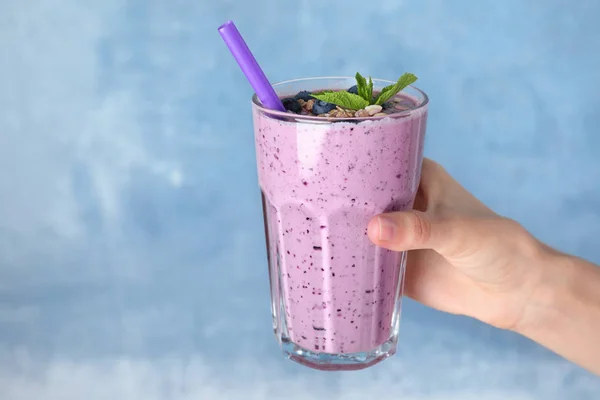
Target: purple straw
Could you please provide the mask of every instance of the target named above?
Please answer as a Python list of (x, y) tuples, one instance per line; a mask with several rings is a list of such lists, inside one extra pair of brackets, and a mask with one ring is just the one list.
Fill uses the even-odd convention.
[(269, 109), (285, 112), (286, 111), (281, 101), (252, 54), (241, 35), (232, 21), (228, 21), (218, 28), (218, 31), (253, 88), (262, 104)]

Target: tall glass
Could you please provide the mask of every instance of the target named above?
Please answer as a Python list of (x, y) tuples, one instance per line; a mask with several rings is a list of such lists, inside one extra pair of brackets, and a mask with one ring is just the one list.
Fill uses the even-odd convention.
[[(265, 109), (254, 95), (253, 112), (258, 173), (262, 197), (271, 291), (274, 332), (285, 354), (295, 361), (319, 370), (357, 370), (373, 365), (395, 353), (398, 338), (406, 254), (394, 252), (374, 246), (367, 237), (367, 223), (373, 216), (386, 211), (398, 211), (412, 208), (420, 179), (428, 100), (425, 93), (413, 87), (404, 90), (407, 102), (414, 102), (414, 108), (384, 117), (341, 119), (297, 115)], [(338, 77), (293, 80), (274, 85), (276, 91), (281, 97), (294, 95), (303, 90), (313, 91), (346, 89), (354, 84), (354, 78)], [(375, 79), (375, 91), (394, 83)]]

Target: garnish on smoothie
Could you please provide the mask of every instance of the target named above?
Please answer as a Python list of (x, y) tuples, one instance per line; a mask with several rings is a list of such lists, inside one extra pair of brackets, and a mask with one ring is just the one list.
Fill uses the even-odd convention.
[(402, 90), (416, 81), (417, 77), (411, 73), (406, 73), (401, 76), (396, 83), (385, 87), (375, 94), (373, 90), (373, 82), (371, 77), (367, 79), (357, 72), (355, 77), (357, 84), (347, 90), (314, 92), (302, 91), (292, 97), (282, 99), (282, 103), (288, 112), (303, 115), (315, 115), (323, 117), (346, 118), (359, 117), (357, 118), (386, 116), (393, 113), (404, 111), (411, 108), (407, 103), (406, 99), (398, 96)]

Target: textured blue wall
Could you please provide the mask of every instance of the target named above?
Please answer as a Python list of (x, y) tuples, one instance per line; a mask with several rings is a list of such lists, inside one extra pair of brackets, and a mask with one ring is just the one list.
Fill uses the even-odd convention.
[(312, 399), (327, 395), (334, 399), (600, 399), (600, 380), (523, 338), (463, 318), (445, 315), (407, 301), (398, 356), (366, 371), (341, 374), (315, 372), (282, 359), (271, 331), (261, 212), (256, 179), (248, 85), (215, 30), (225, 20), (234, 19), (272, 81), (307, 76), (363, 73), (392, 80), (405, 71), (415, 72), (432, 99), (425, 154), (442, 162), (462, 183), (500, 212), (515, 218), (548, 243), (600, 263), (600, 23), (599, 0), (473, 0), (365, 1), (199, 0), (5, 0), (0, 2), (0, 394), (2, 400), (139, 399)]

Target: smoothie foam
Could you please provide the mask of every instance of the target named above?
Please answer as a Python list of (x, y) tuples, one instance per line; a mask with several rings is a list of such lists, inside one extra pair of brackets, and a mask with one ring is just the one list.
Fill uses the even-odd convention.
[(366, 232), (368, 221), (374, 216), (385, 211), (411, 209), (419, 181), (427, 112), (427, 106), (419, 107), (409, 112), (378, 119), (369, 119), (353, 122), (304, 121), (300, 118), (278, 119), (256, 106), (253, 111), (259, 183), (263, 196), (275, 331), (280, 341), (290, 341), (301, 348), (318, 353), (345, 354), (371, 351), (396, 335), (405, 255), (371, 245)]

